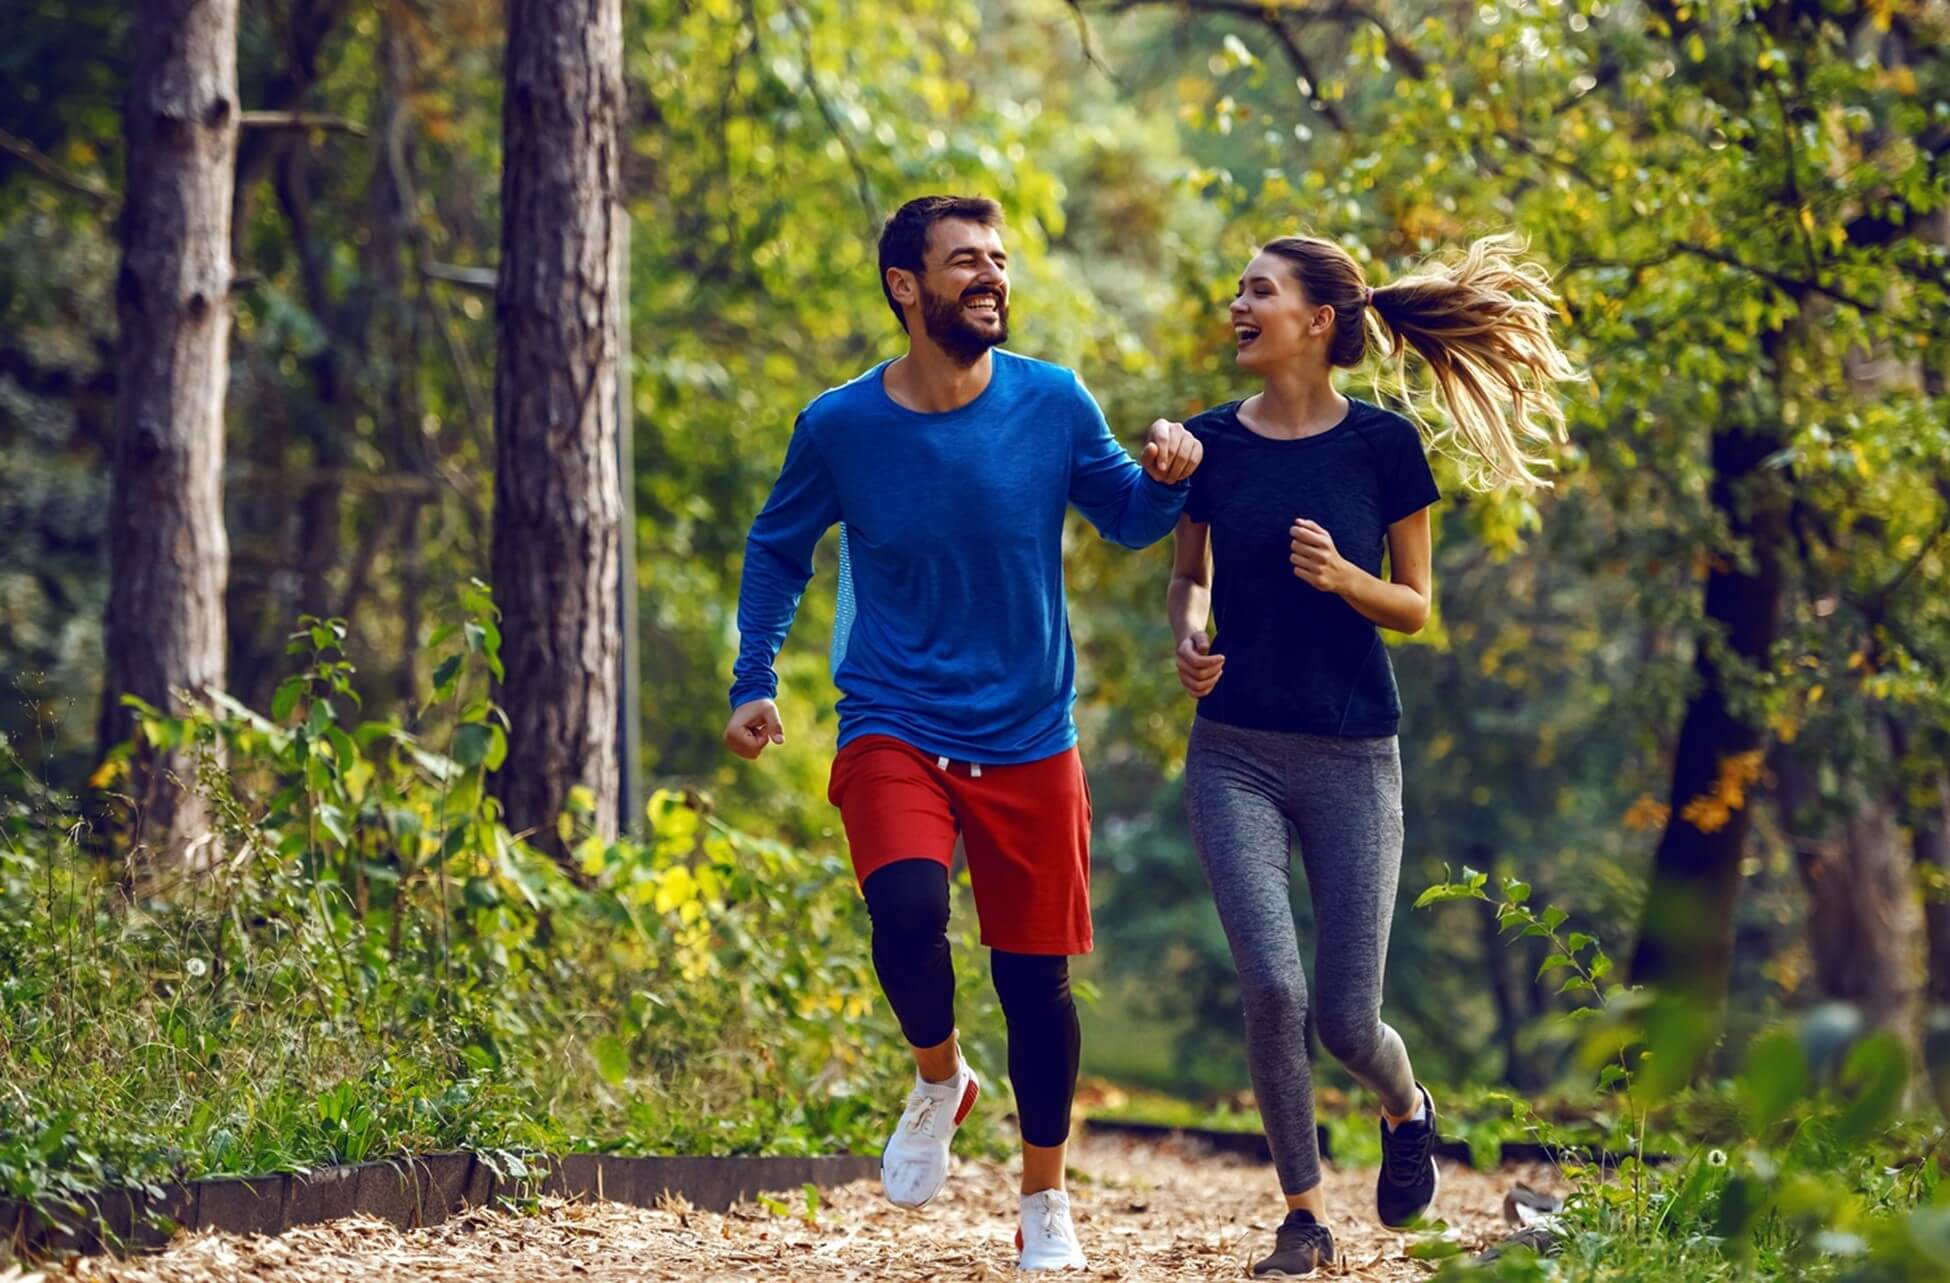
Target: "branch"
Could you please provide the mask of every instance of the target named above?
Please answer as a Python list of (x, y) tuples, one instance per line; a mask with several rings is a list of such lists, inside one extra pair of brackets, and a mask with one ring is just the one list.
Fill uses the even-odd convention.
[(813, 54), (811, 28), (803, 12), (795, 8), (793, 14), (800, 31), (803, 54), (803, 67), (806, 86), (828, 128), (840, 145), (855, 175), (858, 196), (871, 228), (875, 228), (881, 216), (875, 196), (871, 179), (858, 155), (852, 140), (837, 119), (819, 88)]
[[(1380, 15), (1362, 4), (1342, 0), (1319, 5), (1287, 4), (1277, 0), (1254, 3), (1249, 0), (1118, 0), (1109, 8), (1116, 13), (1143, 7), (1169, 7), (1239, 18), (1264, 27), (1278, 39), (1292, 60), (1295, 44), (1289, 19), (1315, 20), (1345, 24), (1362, 23), (1372, 26), (1382, 35), (1391, 60), (1412, 78), (1421, 79), (1427, 75), (1427, 62), (1401, 39)], [(1312, 71), (1303, 69), (1302, 73), (1313, 79)], [(1295, 66), (1304, 64), (1304, 57)]]
[(1101, 73), (1112, 86), (1122, 88), (1116, 76), (1099, 55), (1095, 47), (1087, 16), (1081, 0), (1068, 0), (1069, 7), (1073, 13), (1080, 45), (1087, 62)]
[(101, 213), (112, 216), (119, 206), (119, 197), (115, 192), (94, 180), (67, 170), (26, 141), (0, 130), (0, 152), (13, 156), (56, 186), (87, 199)]
[(344, 133), (361, 138), (367, 137), (369, 131), (363, 123), (330, 113), (295, 111), (266, 111), (243, 111), (239, 118), (240, 127), (246, 129), (283, 130), (319, 130)]
[(1892, 579), (1864, 600), (1863, 604), (1873, 621), (1882, 622), (1889, 602), (1934, 550), (1946, 533), (1950, 533), (1950, 508), (1946, 508), (1945, 513), (1914, 555), (1905, 564)]
[(425, 278), (450, 284), (492, 295), (496, 290), (498, 274), (495, 268), (462, 266), (429, 261), (421, 261), (420, 272)]
[(1814, 280), (1799, 278), (1746, 262), (1731, 253), (1680, 241), (1675, 247), (1686, 253), (1735, 268), (1767, 281), (1798, 299), (1804, 293), (1814, 293), (1847, 305), (1865, 313), (1880, 314), (1884, 309), (1880, 303), (1858, 299), (1838, 289), (1824, 285)]

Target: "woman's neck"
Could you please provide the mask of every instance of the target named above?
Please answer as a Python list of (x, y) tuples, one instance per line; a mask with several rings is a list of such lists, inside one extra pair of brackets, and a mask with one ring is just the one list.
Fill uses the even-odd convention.
[(1250, 418), (1254, 427), (1264, 435), (1297, 438), (1314, 435), (1331, 429), (1344, 419), (1349, 409), (1348, 400), (1336, 390), (1326, 372), (1286, 370), (1274, 373), (1266, 378), (1261, 392), (1241, 408)]

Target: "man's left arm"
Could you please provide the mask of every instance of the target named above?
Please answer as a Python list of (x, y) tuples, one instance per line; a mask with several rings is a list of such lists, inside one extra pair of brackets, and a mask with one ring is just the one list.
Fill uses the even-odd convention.
[(1190, 489), (1188, 479), (1202, 458), (1203, 446), (1181, 425), (1160, 418), (1149, 427), (1141, 458), (1138, 462), (1117, 442), (1097, 402), (1078, 379), (1072, 429), (1073, 451), (1069, 499), (1103, 536), (1127, 548), (1144, 548), (1173, 530)]

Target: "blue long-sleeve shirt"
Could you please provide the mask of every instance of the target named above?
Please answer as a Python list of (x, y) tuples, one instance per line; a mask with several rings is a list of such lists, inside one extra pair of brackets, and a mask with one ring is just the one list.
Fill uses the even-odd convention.
[(1189, 487), (1154, 483), (1113, 437), (1100, 409), (1073, 371), (995, 349), (990, 384), (972, 402), (953, 411), (926, 415), (899, 406), (883, 390), (884, 363), (813, 401), (798, 417), (779, 478), (749, 534), (738, 611), (740, 646), (730, 697), (732, 705), (776, 694), (775, 658), (790, 628), (821, 536), (836, 522), (845, 522), (842, 596), (852, 596), (851, 620), (842, 613), (833, 647), (842, 745), (863, 734), (887, 733), (932, 754), (993, 765), (1039, 760), (1074, 745), (1074, 658), (1065, 605), (1061, 541), (1066, 506), (1073, 504), (1106, 537), (1132, 549), (1146, 546), (1173, 529)]

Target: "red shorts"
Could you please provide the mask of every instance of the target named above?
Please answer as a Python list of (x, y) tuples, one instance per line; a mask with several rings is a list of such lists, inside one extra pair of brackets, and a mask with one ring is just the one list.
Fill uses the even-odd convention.
[(984, 946), (1010, 952), (1043, 955), (1082, 955), (1093, 948), (1088, 889), (1091, 808), (1087, 781), (1076, 748), (1029, 764), (983, 766), (954, 760), (944, 768), (939, 759), (889, 735), (864, 735), (843, 747), (833, 761), (828, 799), (840, 810), (859, 882), (889, 863), (921, 857), (949, 866), (957, 834), (962, 835)]

